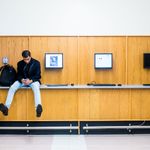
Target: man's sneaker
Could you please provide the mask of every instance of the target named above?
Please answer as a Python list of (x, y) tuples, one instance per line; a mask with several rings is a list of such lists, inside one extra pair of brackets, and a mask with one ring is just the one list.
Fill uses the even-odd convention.
[(36, 110), (36, 116), (39, 117), (41, 116), (42, 110), (43, 112), (42, 105), (40, 104), (38, 104)]
[(8, 108), (2, 103), (0, 103), (0, 110), (3, 114), (3, 115), (7, 116), (8, 114)]

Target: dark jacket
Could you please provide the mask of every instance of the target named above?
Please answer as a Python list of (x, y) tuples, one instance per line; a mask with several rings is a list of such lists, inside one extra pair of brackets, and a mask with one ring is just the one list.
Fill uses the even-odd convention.
[(31, 80), (33, 80), (33, 82), (38, 81), (40, 84), (41, 74), (40, 62), (32, 58), (31, 59), (28, 65), (29, 65), (28, 71), (27, 75), (28, 73), (27, 78), (25, 74), (25, 69), (27, 65), (23, 60), (19, 61), (17, 64), (17, 78), (20, 83), (22, 79), (29, 78)]

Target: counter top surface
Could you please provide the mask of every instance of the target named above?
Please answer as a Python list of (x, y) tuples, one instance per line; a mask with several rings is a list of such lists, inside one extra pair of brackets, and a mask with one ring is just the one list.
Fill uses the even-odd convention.
[[(137, 85), (116, 85), (114, 86), (115, 85), (112, 86), (108, 85), (110, 86), (106, 85), (101, 85), (97, 86), (96, 84), (96, 86), (92, 85), (73, 85), (61, 84), (63, 85), (59, 84), (42, 84), (40, 87), (40, 89), (150, 89), (150, 85), (146, 86), (148, 85), (141, 85), (143, 84), (139, 85), (141, 84)], [(4, 87), (5, 86), (0, 86), (0, 89), (9, 89), (9, 87), (8, 86)], [(30, 89), (30, 87), (23, 87), (20, 89)]]

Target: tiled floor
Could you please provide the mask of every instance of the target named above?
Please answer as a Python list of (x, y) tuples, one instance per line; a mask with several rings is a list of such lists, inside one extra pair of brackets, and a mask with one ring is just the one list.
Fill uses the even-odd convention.
[(150, 135), (45, 135), (47, 136), (41, 135), (43, 136), (38, 135), (34, 136), (24, 135), (0, 135), (0, 150), (150, 150)]

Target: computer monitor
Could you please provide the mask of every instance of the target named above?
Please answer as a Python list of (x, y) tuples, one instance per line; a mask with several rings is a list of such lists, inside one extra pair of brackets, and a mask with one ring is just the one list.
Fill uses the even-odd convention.
[(144, 53), (143, 56), (143, 67), (146, 69), (150, 69), (150, 53)]
[(62, 69), (63, 67), (63, 53), (45, 53), (45, 68), (48, 69)]
[(113, 60), (112, 53), (95, 53), (94, 56), (94, 65), (95, 69), (112, 69), (113, 64)]

